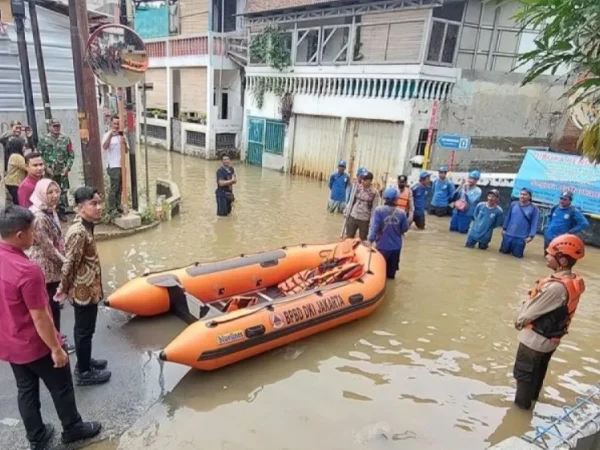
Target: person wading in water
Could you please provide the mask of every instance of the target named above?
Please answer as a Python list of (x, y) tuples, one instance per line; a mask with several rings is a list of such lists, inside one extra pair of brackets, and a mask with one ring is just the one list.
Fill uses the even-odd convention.
[(414, 215), (414, 200), (413, 196), (412, 189), (408, 188), (408, 179), (406, 175), (400, 175), (397, 180), (398, 192), (398, 196), (396, 202), (396, 206), (402, 209), (407, 215), (409, 227), (412, 222)]
[(405, 234), (409, 227), (406, 212), (396, 206), (398, 191), (394, 188), (387, 188), (383, 194), (383, 199), (385, 204), (376, 208), (371, 222), (368, 239), (370, 243), (376, 242), (377, 249), (384, 257), (386, 261), (386, 273), (387, 279), (394, 279), (395, 275), (399, 268), (400, 254), (401, 254), (404, 232)]
[(222, 155), (222, 166), (216, 171), (217, 185), (216, 193), (217, 209), (217, 215), (223, 217), (228, 216), (231, 212), (233, 203), (235, 199), (233, 193), (233, 185), (237, 183), (237, 179), (234, 168), (231, 165), (231, 161), (228, 155)]
[(371, 185), (374, 177), (372, 173), (369, 172), (363, 177), (361, 185), (357, 187), (356, 193), (352, 202), (347, 207), (347, 220), (345, 234), (345, 238), (354, 238), (358, 230), (361, 241), (366, 241), (368, 236), (370, 220), (379, 202), (380, 196), (376, 188)]
[(548, 277), (539, 280), (529, 295), (529, 299), (525, 300), (515, 324), (515, 329), (520, 330), (518, 338), (520, 343), (517, 351), (513, 374), (517, 382), (517, 388), (514, 401), (516, 405), (525, 410), (530, 409), (533, 401), (538, 401), (551, 357), (559, 345), (561, 338), (567, 333), (581, 296), (585, 290), (584, 279), (572, 272), (573, 266), (585, 256), (584, 245), (580, 238), (574, 235), (564, 234), (551, 241), (547, 249), (546, 264), (554, 273)]

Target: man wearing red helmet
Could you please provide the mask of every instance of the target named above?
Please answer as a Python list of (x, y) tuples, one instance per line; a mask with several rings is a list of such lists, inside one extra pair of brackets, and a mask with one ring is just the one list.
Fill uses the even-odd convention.
[(555, 272), (548, 277), (537, 281), (535, 288), (530, 292), (528, 299), (524, 301), (519, 315), (514, 325), (519, 331), (520, 344), (517, 353), (513, 373), (517, 383), (517, 387), (514, 403), (522, 409), (530, 409), (532, 402), (538, 400), (550, 360), (561, 339), (568, 331), (570, 323), (585, 288), (583, 279), (571, 271), (576, 262), (584, 257), (585, 251), (584, 245), (580, 238), (574, 235), (564, 234), (553, 239), (547, 247), (546, 265)]

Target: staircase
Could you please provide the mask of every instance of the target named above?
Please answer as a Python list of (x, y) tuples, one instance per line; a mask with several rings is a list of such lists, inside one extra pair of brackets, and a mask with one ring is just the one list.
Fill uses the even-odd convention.
[(234, 61), (241, 66), (244, 67), (248, 64), (249, 52), (248, 40), (247, 36), (243, 36), (228, 36), (227, 41), (228, 41), (227, 48), (227, 55)]

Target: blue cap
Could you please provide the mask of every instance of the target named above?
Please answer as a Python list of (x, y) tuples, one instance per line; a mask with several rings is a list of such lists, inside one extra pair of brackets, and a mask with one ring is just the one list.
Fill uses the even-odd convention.
[(426, 179), (424, 178), (430, 177), (430, 174), (426, 171), (422, 171), (419, 176), (419, 180)]
[(346, 161), (342, 159), (338, 163), (338, 167), (345, 167), (343, 168), (347, 167), (347, 165)]
[(366, 168), (362, 167), (360, 168), (359, 168), (357, 172), (357, 176), (361, 177), (365, 176), (368, 172), (368, 170)]
[(573, 199), (573, 193), (569, 191), (565, 191), (563, 192), (562, 192), (560, 197), (561, 199), (566, 198), (572, 201)]
[(387, 188), (383, 193), (383, 199), (386, 200), (390, 200), (392, 201), (397, 199), (398, 195), (398, 191), (394, 188)]
[(445, 166), (441, 166), (438, 170), (438, 172), (443, 172), (447, 173), (448, 172), (448, 168)]
[(469, 173), (469, 178), (478, 179), (476, 180), (480, 179), (481, 175), (480, 171), (476, 170), (474, 170)]
[(525, 187), (524, 187), (519, 191), (528, 193), (531, 198), (532, 196), (532, 191), (529, 189)]

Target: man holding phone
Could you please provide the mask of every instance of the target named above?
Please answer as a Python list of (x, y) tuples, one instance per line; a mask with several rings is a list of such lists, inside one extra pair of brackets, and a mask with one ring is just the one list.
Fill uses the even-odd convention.
[(68, 176), (71, 170), (74, 160), (74, 152), (71, 139), (65, 135), (61, 133), (61, 122), (57, 119), (50, 119), (48, 126), (49, 133), (41, 137), (39, 141), (38, 150), (42, 157), (46, 166), (50, 173), (53, 180), (60, 186), (61, 190), (60, 202), (58, 210), (58, 214), (61, 221), (66, 221), (66, 210), (68, 206), (68, 200), (67, 193), (70, 186)]
[(108, 199), (108, 205), (109, 213), (112, 217), (123, 213), (123, 208), (121, 203), (122, 189), (121, 148), (124, 144), (128, 152), (128, 142), (120, 128), (120, 120), (118, 115), (111, 116), (111, 128), (104, 135), (102, 139), (102, 149), (107, 152), (107, 171), (110, 181), (110, 189)]

